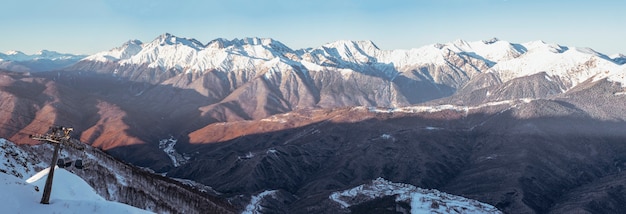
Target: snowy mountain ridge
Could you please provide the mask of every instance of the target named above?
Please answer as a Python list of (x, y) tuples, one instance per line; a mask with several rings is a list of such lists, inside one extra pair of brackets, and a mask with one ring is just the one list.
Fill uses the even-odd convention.
[(5, 53), (0, 53), (0, 69), (22, 72), (34, 72), (55, 70), (63, 68), (67, 66), (72, 65), (84, 58), (88, 55), (79, 55), (59, 53), (54, 51), (43, 50), (31, 55), (30, 55), (17, 51), (9, 51)]
[(0, 53), (0, 61), (20, 61), (43, 60), (80, 60), (88, 55), (79, 55), (63, 53), (55, 52), (57, 51), (42, 50), (34, 54), (26, 54), (22, 52), (13, 50), (14, 51), (9, 51), (5, 53)]
[[(208, 72), (214, 70), (227, 71), (240, 70), (268, 70), (279, 64), (292, 70), (314, 71), (331, 70), (340, 70), (349, 77), (349, 72), (355, 72), (371, 74), (392, 80), (399, 75), (411, 76), (417, 70), (440, 67), (451, 67), (462, 79), (452, 80), (454, 88), (461, 87), (465, 81), (480, 73), (496, 73), (501, 82), (542, 72), (546, 72), (549, 76), (559, 78), (569, 88), (593, 77), (597, 79), (608, 78), (612, 81), (625, 83), (620, 74), (626, 72), (623, 55), (608, 57), (589, 48), (580, 48), (563, 46), (542, 41), (533, 41), (525, 43), (512, 43), (495, 38), (488, 40), (471, 42), (459, 40), (444, 44), (435, 44), (407, 50), (381, 50), (371, 41), (358, 41), (342, 40), (329, 43), (317, 48), (294, 50), (275, 40), (267, 38), (215, 39), (204, 45), (196, 39), (177, 37), (167, 32), (149, 43), (132, 40), (117, 48), (95, 54), (85, 58), (82, 62), (116, 63), (122, 66), (137, 66), (146, 65), (151, 68), (159, 68), (163, 70), (173, 69), (180, 73)], [(445, 80), (446, 72), (439, 74), (436, 70), (422, 76), (435, 84), (450, 84), (451, 80)]]

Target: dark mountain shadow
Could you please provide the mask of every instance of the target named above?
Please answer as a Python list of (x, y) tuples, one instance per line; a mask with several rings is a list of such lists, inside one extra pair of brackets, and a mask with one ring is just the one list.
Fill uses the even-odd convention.
[(487, 59), (482, 56), (479, 55), (474, 52), (459, 52), (461, 53), (457, 53), (462, 56), (464, 55), (469, 57), (478, 59), (483, 61), (490, 67), (494, 66), (497, 63), (493, 61)]
[(512, 43), (511, 45), (513, 46), (516, 51), (522, 54), (526, 53), (528, 50), (527, 48), (520, 44)]
[[(76, 111), (69, 113), (75, 115), (74, 120), (69, 120), (75, 128), (74, 135), (80, 136), (87, 128), (94, 126), (101, 119), (98, 104), (101, 100), (114, 105), (125, 114), (122, 119), (123, 123), (129, 126), (121, 133), (97, 133), (96, 137), (104, 135), (123, 135), (131, 141), (133, 137), (140, 142), (109, 142), (105, 147), (112, 148), (118, 144), (122, 145), (126, 143), (137, 144), (129, 149), (118, 149), (107, 151), (112, 154), (125, 160), (129, 157), (143, 157), (143, 163), (133, 163), (142, 166), (152, 165), (156, 170), (168, 166), (160, 161), (168, 158), (159, 147), (159, 141), (173, 136), (182, 141), (188, 141), (186, 134), (194, 130), (188, 130), (189, 126), (186, 122), (201, 119), (199, 107), (210, 104), (208, 98), (193, 90), (176, 88), (169, 85), (156, 85), (128, 81), (97, 74), (80, 74), (69, 72), (43, 72), (34, 74), (39, 77), (53, 79), (59, 85), (65, 87), (67, 91), (77, 91), (81, 93), (59, 93), (60, 104), (74, 105)], [(109, 117), (116, 117), (116, 115), (105, 115)], [(199, 127), (203, 126), (211, 122), (207, 122)], [(85, 142), (91, 144), (95, 142)]]
[[(2, 83), (0, 86), (0, 92), (5, 93), (7, 97), (2, 97), (3, 101), (1, 102), (2, 108), (0, 112), (0, 136), (8, 139), (17, 140), (12, 136), (19, 134), (26, 136), (40, 130), (28, 130), (26, 134), (23, 130), (27, 125), (36, 121), (36, 113), (44, 104), (52, 99), (42, 94), (46, 88), (45, 82), (33, 78), (27, 73), (0, 70), (0, 78), (2, 78)], [(49, 124), (54, 124), (55, 121), (49, 121)]]
[(168, 171), (168, 176), (192, 179), (213, 187), (228, 196), (253, 193), (265, 190), (284, 190), (301, 199), (289, 205), (291, 211), (306, 210), (327, 199), (330, 192), (347, 189), (379, 177), (424, 188), (433, 188), (489, 203), (508, 213), (545, 213), (563, 201), (564, 195), (581, 186), (601, 182), (604, 177), (623, 173), (626, 162), (626, 134), (619, 130), (626, 129), (626, 123), (594, 120), (587, 117), (572, 116), (517, 119), (510, 111), (495, 115), (475, 114), (459, 119), (445, 120), (414, 116), (380, 118), (351, 123), (318, 123), (292, 129), (244, 136), (229, 141), (198, 145), (182, 144), (176, 148), (182, 153), (197, 154), (186, 164)]
[(448, 86), (444, 84), (440, 84), (428, 81), (417, 81), (413, 79), (407, 77), (403, 75), (399, 75), (394, 78), (393, 82), (397, 88), (407, 100), (409, 104), (417, 104), (426, 102), (450, 96), (457, 90), (452, 87)]

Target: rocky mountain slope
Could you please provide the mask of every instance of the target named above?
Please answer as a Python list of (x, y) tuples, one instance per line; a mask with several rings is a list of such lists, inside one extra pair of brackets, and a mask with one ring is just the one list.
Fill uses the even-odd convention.
[(119, 47), (89, 56), (62, 70), (31, 74), (0, 71), (0, 135), (19, 143), (29, 143), (28, 134), (45, 132), (51, 123), (75, 127), (75, 137), (132, 164), (149, 168), (170, 177), (188, 179), (213, 187), (236, 206), (243, 207), (255, 196), (270, 190), (273, 196), (262, 202), (268, 211), (293, 213), (322, 211), (333, 202), (327, 199), (332, 193), (361, 185), (380, 177), (390, 181), (443, 191), (488, 203), (507, 213), (522, 213), (623, 211), (621, 198), (611, 196), (619, 193), (625, 151), (622, 145), (626, 103), (624, 85), (626, 68), (619, 55), (610, 57), (587, 48), (570, 47), (542, 42), (512, 43), (496, 39), (472, 42), (461, 40), (406, 50), (381, 50), (369, 41), (338, 41), (315, 48), (294, 50), (273, 39), (251, 38), (229, 40), (217, 39), (204, 44), (194, 39), (165, 34), (148, 43), (132, 40)]

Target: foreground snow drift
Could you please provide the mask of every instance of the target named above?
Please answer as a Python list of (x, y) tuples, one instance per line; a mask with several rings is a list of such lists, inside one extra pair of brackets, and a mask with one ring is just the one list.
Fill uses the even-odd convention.
[(107, 201), (96, 193), (95, 190), (79, 177), (63, 169), (56, 169), (54, 179), (51, 196), (50, 204), (46, 205), (39, 203), (42, 195), (46, 178), (47, 178), (48, 168), (41, 171), (32, 177), (24, 181), (14, 176), (0, 172), (0, 205), (3, 213), (151, 213), (128, 205), (115, 202)]

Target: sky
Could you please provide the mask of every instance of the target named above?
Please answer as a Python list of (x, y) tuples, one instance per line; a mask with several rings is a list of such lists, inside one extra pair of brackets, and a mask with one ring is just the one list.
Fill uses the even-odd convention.
[(393, 0), (165, 0), (3, 0), (0, 15), (0, 52), (16, 50), (31, 54), (43, 49), (76, 54), (92, 54), (119, 46), (128, 40), (135, 39), (148, 43), (163, 33), (170, 33), (176, 36), (194, 38), (203, 43), (219, 38), (229, 39), (251, 37), (273, 38), (294, 49), (316, 47), (338, 40), (372, 40), (380, 49), (410, 49), (436, 43), (445, 43), (460, 39), (468, 41), (486, 40), (494, 37), (514, 43), (521, 43), (538, 40), (574, 47), (588, 47), (605, 54), (626, 53), (626, 12), (626, 1), (620, 0)]

